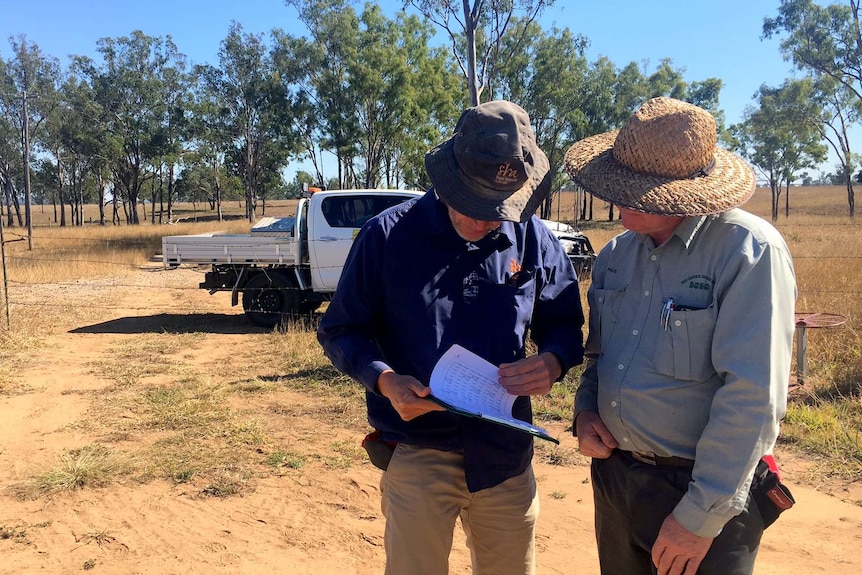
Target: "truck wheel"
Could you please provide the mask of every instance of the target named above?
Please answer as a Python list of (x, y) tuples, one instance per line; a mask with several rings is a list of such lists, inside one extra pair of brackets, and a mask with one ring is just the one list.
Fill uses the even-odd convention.
[(276, 326), (288, 316), (296, 313), (299, 302), (298, 294), (283, 275), (276, 273), (261, 273), (252, 276), (243, 289), (243, 308), (250, 321), (256, 325), (269, 328)]

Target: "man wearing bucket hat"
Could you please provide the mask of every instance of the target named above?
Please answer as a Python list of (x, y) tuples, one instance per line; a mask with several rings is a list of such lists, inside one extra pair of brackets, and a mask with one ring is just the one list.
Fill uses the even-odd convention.
[[(493, 101), (464, 110), (451, 137), (427, 153), (425, 163), (433, 188), (422, 197), (391, 208), (368, 222), (360, 231), (349, 254), (338, 288), (319, 326), (318, 338), (335, 367), (365, 385), (369, 423), (376, 429), (364, 442), (376, 465), (385, 469), (381, 482), (382, 508), (385, 519), (386, 574), (396, 575), (447, 575), (454, 528), (460, 516), (476, 573), (527, 574), (535, 573), (535, 525), (539, 506), (532, 466), (533, 444), (531, 435), (446, 411), (427, 398), (431, 369), (449, 347), (457, 343), (498, 366), (499, 383), (516, 396), (513, 416), (532, 421), (530, 396), (544, 394), (573, 366), (581, 363), (583, 314), (575, 272), (558, 241), (534, 214), (549, 189), (548, 160), (536, 143), (526, 111), (511, 102)], [(528, 357), (525, 345), (528, 334), (536, 345), (537, 353)]]
[(780, 234), (764, 220), (738, 209), (755, 191), (755, 175), (743, 159), (716, 146), (716, 122), (706, 110), (669, 97), (648, 100), (620, 130), (579, 140), (565, 155), (566, 169), (576, 183), (590, 193), (618, 206), (626, 232), (612, 239), (597, 257), (588, 294), (590, 313), (586, 350), (587, 364), (576, 395), (574, 427), (582, 454), (591, 456), (597, 538), (602, 574), (751, 574), (765, 523), (748, 492), (756, 465), (773, 447), (785, 409), (794, 326), (795, 278), (790, 254)]

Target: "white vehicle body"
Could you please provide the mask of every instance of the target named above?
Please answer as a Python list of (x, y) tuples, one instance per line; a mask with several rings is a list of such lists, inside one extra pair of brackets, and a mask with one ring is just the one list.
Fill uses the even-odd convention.
[(334, 292), (354, 238), (365, 221), (387, 208), (421, 195), (419, 191), (405, 190), (359, 189), (314, 192), (309, 198), (300, 198), (295, 216), (284, 218), (263, 218), (256, 223), (248, 234), (213, 233), (162, 237), (163, 264), (167, 267), (182, 265), (211, 265), (212, 269), (199, 287), (212, 291), (232, 291), (232, 304), (237, 305), (241, 293), (244, 310), (254, 324), (270, 327), (276, 325), (284, 316), (313, 311)]

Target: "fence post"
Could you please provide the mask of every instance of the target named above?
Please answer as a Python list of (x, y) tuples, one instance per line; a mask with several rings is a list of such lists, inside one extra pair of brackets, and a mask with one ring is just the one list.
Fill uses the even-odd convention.
[(838, 314), (816, 312), (812, 313), (804, 312), (796, 312), (795, 317), (797, 352), (797, 361), (796, 372), (797, 384), (801, 386), (804, 385), (807, 378), (807, 328), (817, 328), (834, 327), (842, 324), (846, 322), (846, 317)]

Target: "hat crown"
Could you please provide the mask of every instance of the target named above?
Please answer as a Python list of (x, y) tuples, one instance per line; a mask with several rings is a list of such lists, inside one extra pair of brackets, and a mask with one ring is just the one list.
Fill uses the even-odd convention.
[(489, 189), (511, 192), (519, 189), (528, 181), (533, 162), (531, 150), (536, 146), (528, 115), (522, 108), (509, 102), (493, 101), (465, 110), (455, 129), (456, 134), (453, 151), (455, 158), (465, 177)]
[(426, 170), (440, 199), (457, 212), (474, 219), (489, 221), (503, 220), (524, 222), (529, 219), (550, 190), (549, 160), (537, 144), (528, 113), (515, 103), (496, 99), (467, 109), (461, 114), (452, 136), (428, 152), (425, 157)]
[(613, 155), (618, 162), (640, 173), (678, 179), (690, 178), (713, 163), (717, 142), (716, 122), (709, 112), (691, 104), (670, 98), (660, 97), (647, 101), (630, 119), (618, 133), (613, 145)]

